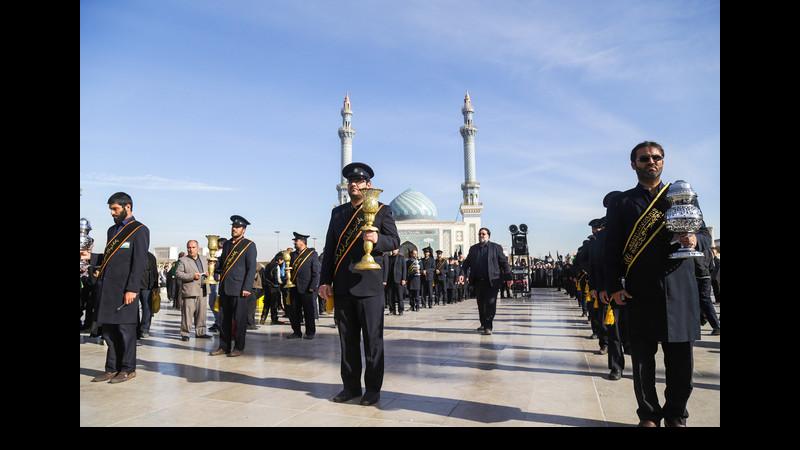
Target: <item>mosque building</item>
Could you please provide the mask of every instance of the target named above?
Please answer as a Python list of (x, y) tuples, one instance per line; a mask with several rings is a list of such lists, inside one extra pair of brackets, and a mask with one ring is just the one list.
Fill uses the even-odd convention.
[[(465, 256), (470, 246), (478, 242), (478, 231), (481, 226), (481, 215), (483, 207), (479, 197), (480, 185), (476, 177), (475, 138), (477, 130), (473, 122), (474, 111), (468, 91), (465, 96), (462, 111), (464, 123), (460, 128), (460, 133), (463, 139), (465, 180), (461, 185), (462, 199), (459, 210), (463, 221), (447, 221), (439, 219), (437, 207), (425, 194), (408, 188), (389, 203), (394, 213), (401, 244), (401, 254), (406, 255), (409, 250), (417, 249), (421, 257), (423, 248), (429, 246), (435, 251), (442, 250), (445, 256), (451, 256), (461, 251)], [(352, 140), (355, 133), (351, 123), (352, 112), (348, 93), (345, 98), (341, 114), (344, 121), (338, 131), (341, 144), (341, 169), (352, 161)], [(346, 181), (342, 178), (336, 188), (340, 205), (350, 201), (347, 191)]]

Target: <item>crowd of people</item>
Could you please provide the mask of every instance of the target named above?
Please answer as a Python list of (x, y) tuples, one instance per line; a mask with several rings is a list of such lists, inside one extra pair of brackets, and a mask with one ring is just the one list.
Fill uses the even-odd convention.
[[(159, 288), (166, 287), (168, 299), (181, 313), (180, 340), (209, 339), (218, 332), (218, 347), (208, 355), (235, 357), (244, 353), (247, 330), (257, 329), (259, 324), (284, 325), (279, 316), (281, 310), (292, 330), (286, 339), (314, 339), (318, 317), (332, 311), (341, 343), (341, 371), (343, 390), (331, 400), (342, 403), (358, 396), (363, 406), (378, 403), (383, 379), (383, 315), (450, 305), (474, 297), (478, 303), (479, 334), (492, 335), (498, 291), (504, 298), (518, 282), (525, 291), (533, 287), (552, 287), (576, 299), (590, 324), (601, 354), (608, 354), (610, 380), (620, 380), (625, 364), (624, 354), (630, 354), (640, 426), (686, 426), (686, 405), (692, 389), (693, 342), (700, 338), (701, 319), (710, 322), (715, 336), (720, 334), (719, 320), (711, 300), (711, 291), (719, 303), (719, 263), (707, 231), (674, 235), (663, 228), (666, 185), (659, 179), (664, 165), (664, 149), (655, 142), (642, 142), (631, 151), (630, 163), (638, 178), (637, 186), (625, 192), (613, 191), (602, 200), (607, 216), (590, 221), (592, 233), (574, 255), (508, 261), (500, 245), (490, 241), (491, 230), (481, 227), (478, 241), (465, 255), (444, 256), (443, 251), (425, 247), (420, 258), (415, 248), (401, 256), (397, 231), (390, 206), (381, 204), (372, 225), (375, 231), (362, 231), (364, 190), (372, 187), (373, 170), (364, 163), (352, 163), (343, 168), (351, 201), (333, 209), (322, 254), (307, 246), (308, 235), (294, 232), (294, 247), (276, 254), (265, 264), (257, 264), (256, 244), (243, 236), (250, 222), (238, 214), (231, 217), (231, 239), (222, 239), (215, 269), (209, 268), (209, 258), (199, 253), (198, 241), (190, 239), (177, 261), (159, 266), (149, 249), (149, 229), (133, 217), (131, 196), (119, 191), (107, 200), (114, 223), (108, 230), (108, 244), (102, 254), (81, 250), (81, 259), (90, 262), (81, 275), (81, 328), (108, 345), (105, 371), (91, 381), (119, 383), (135, 377), (137, 340), (148, 338), (152, 315), (160, 308)], [(660, 407), (655, 390), (655, 355), (659, 342), (664, 350), (667, 388), (665, 405)], [(703, 258), (669, 259), (668, 254), (679, 247), (693, 247), (705, 253)], [(360, 270), (355, 267), (370, 245), (380, 270)], [(366, 365), (362, 392), (361, 336)], [(256, 318), (256, 299), (263, 297), (261, 318)], [(214, 325), (206, 327), (207, 309), (213, 311)]]

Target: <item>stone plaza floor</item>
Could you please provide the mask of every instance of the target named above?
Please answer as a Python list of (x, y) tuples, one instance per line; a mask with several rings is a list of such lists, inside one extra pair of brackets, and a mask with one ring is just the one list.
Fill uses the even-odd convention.
[[(535, 289), (533, 299), (498, 299), (493, 336), (484, 336), (473, 330), (479, 326), (476, 300), (405, 313), (401, 316), (385, 315), (385, 376), (379, 404), (361, 407), (355, 399), (340, 405), (329, 400), (342, 389), (339, 367), (340, 346), (332, 315), (319, 317), (316, 340), (286, 340), (292, 329), (287, 325), (261, 325), (257, 331), (248, 331), (245, 352), (241, 357), (208, 356), (208, 352), (217, 348), (218, 338), (184, 342), (179, 339), (180, 313), (164, 304), (154, 319), (150, 335), (137, 350), (137, 377), (121, 384), (93, 383), (89, 380), (103, 372), (106, 347), (81, 334), (80, 355), (80, 426), (537, 426), (635, 426), (638, 422), (628, 355), (622, 380), (608, 381), (607, 355), (599, 355), (597, 340), (588, 339), (591, 331), (576, 301), (553, 289)], [(688, 426), (720, 426), (720, 337), (709, 335), (711, 328), (706, 324), (694, 350), (694, 389), (688, 405)], [(659, 348), (657, 359), (657, 389), (663, 405), (664, 385), (663, 354)]]

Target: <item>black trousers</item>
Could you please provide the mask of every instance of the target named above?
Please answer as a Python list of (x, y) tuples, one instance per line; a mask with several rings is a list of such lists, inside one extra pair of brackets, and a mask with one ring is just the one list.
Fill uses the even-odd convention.
[(626, 315), (627, 311), (624, 307), (615, 307), (613, 311), (615, 318), (615, 323), (612, 325), (607, 325), (606, 329), (608, 333), (608, 366), (610, 370), (615, 370), (622, 373), (625, 366), (625, 361), (624, 354), (630, 352), (630, 345), (627, 340), (627, 334), (624, 327), (627, 321)]
[(499, 289), (492, 286), (489, 280), (482, 279), (476, 281), (474, 285), (476, 294), (481, 326), (487, 329), (493, 329), (493, 321), (496, 311), (496, 303), (498, 291)]
[(386, 287), (386, 291), (385, 292), (389, 301), (389, 307), (390, 311), (395, 312), (404, 312), (404, 306), (402, 296), (403, 291), (404, 287), (401, 284), (389, 282)]
[(699, 290), (701, 316), (704, 316), (713, 329), (720, 329), (720, 322), (716, 313), (711, 297), (711, 278), (697, 278), (697, 283)]
[(446, 282), (441, 280), (437, 280), (435, 287), (435, 304), (437, 305), (441, 302), (443, 305), (445, 302), (445, 284)]
[(256, 326), (256, 321), (255, 317), (257, 308), (257, 299), (262, 295), (262, 289), (254, 288), (250, 296), (247, 297), (248, 302), (247, 305), (247, 310), (248, 314), (247, 319), (247, 326)]
[(149, 333), (152, 315), (151, 308), (151, 299), (152, 291), (148, 289), (146, 290), (140, 290), (139, 300), (141, 307), (140, 316), (138, 317), (137, 336), (142, 336), (143, 333)]
[(606, 327), (604, 324), (604, 313), (605, 309), (603, 304), (598, 301), (598, 308), (594, 308), (594, 300), (591, 300), (587, 305), (591, 322), (592, 333), (598, 335), (598, 339), (600, 348), (608, 345), (608, 333)]
[(297, 289), (293, 288), (290, 293), (291, 299), (291, 305), (288, 306), (289, 310), (289, 315), (292, 331), (296, 334), (302, 334), (301, 323), (301, 318), (305, 323), (306, 331), (306, 335), (310, 336), (314, 336), (316, 332), (315, 323), (315, 314), (316, 302), (314, 293), (298, 293)]
[(457, 301), (459, 302), (464, 300), (464, 285), (460, 284), (456, 286), (457, 297)]
[(454, 302), (454, 288), (448, 288), (447, 291), (447, 303), (450, 304)]
[(384, 356), (383, 333), (384, 326), (383, 303), (383, 293), (372, 297), (355, 297), (343, 295), (335, 295), (335, 311), (334, 316), (339, 334), (341, 349), (341, 377), (345, 389), (353, 393), (361, 393), (361, 345), (360, 340), (363, 332), (366, 367), (364, 377), (364, 384), (368, 392), (379, 392), (382, 386), (384, 374)]
[(413, 289), (408, 289), (409, 304), (412, 310), (418, 310), (419, 308), (419, 303), (418, 305), (419, 297), (418, 299), (419, 294), (419, 290)]
[(125, 324), (104, 324), (102, 326), (102, 334), (107, 346), (107, 353), (105, 367), (105, 372), (132, 372), (136, 370), (136, 349), (137, 327), (137, 323)]
[(587, 314), (588, 312), (588, 306), (586, 301), (585, 300), (585, 296), (583, 292), (584, 291), (580, 291), (576, 290), (576, 294), (575, 295), (578, 302), (582, 309), (582, 313)]
[(693, 388), (692, 382), (693, 360), (693, 342), (670, 343), (662, 342), (661, 346), (664, 353), (664, 360), (666, 380), (665, 401), (663, 408), (659, 405), (655, 383), (655, 372), (656, 368), (655, 357), (658, 346), (658, 341), (651, 341), (636, 337), (632, 342), (632, 366), (635, 393), (638, 405), (637, 414), (640, 420), (651, 420), (658, 422), (663, 418), (679, 420), (683, 423), (689, 415), (686, 406)]
[(261, 320), (266, 321), (268, 314), (271, 316), (271, 322), (275, 323), (279, 321), (278, 314), (278, 310), (281, 300), (281, 293), (279, 288), (275, 287), (268, 287), (265, 294), (264, 305), (262, 311)]
[(716, 303), (720, 303), (720, 284), (714, 279), (713, 278), (711, 283), (715, 300)]
[(220, 314), (220, 347), (228, 353), (231, 351), (232, 340), (235, 341), (234, 349), (244, 351), (247, 327), (248, 313), (248, 299), (252, 294), (248, 297), (230, 296), (224, 294), (220, 296), (221, 307)]
[(432, 308), (433, 281), (431, 279), (430, 281), (423, 279), (421, 283), (422, 289), (422, 304), (423, 308), (427, 303), (428, 308)]

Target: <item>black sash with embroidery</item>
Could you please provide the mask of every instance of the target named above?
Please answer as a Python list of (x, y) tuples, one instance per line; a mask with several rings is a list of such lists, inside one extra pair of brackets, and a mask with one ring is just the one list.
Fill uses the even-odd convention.
[(105, 268), (113, 256), (130, 237), (144, 225), (135, 220), (132, 220), (122, 227), (116, 234), (107, 244), (104, 252), (103, 263), (99, 270), (98, 277), (99, 279), (102, 275)]
[[(345, 256), (352, 248), (362, 233), (359, 228), (366, 222), (364, 221), (363, 214), (359, 214), (363, 205), (362, 203), (354, 212), (345, 228), (341, 234), (337, 243), (334, 262), (334, 277), (335, 277), (339, 267)], [(385, 205), (381, 204), (375, 216)]]
[(291, 265), (292, 273), (291, 281), (293, 284), (299, 274), (299, 270), (312, 254), (312, 252), (308, 247), (301, 252), (297, 256)]
[[(228, 272), (235, 264), (242, 255), (253, 242), (245, 238), (243, 238), (234, 245), (230, 252), (226, 257), (225, 261), (223, 261), (222, 271), (222, 275), (220, 278), (220, 284), (224, 279)], [(241, 244), (246, 244), (240, 249)]]
[(666, 224), (664, 220), (665, 212), (655, 205), (669, 187), (671, 183), (667, 183), (659, 192), (650, 204), (640, 216), (636, 222), (625, 244), (622, 257), (623, 263), (626, 267), (625, 277), (627, 277), (633, 265), (641, 254), (659, 232), (663, 229)]

